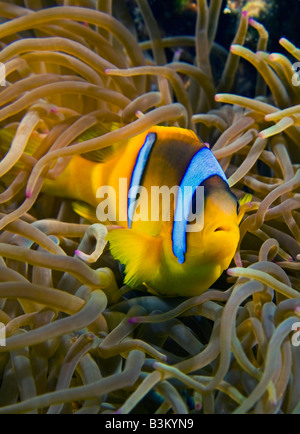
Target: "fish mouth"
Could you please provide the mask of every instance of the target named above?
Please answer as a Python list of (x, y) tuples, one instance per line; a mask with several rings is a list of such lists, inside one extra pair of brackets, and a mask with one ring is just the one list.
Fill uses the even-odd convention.
[(222, 225), (220, 226), (219, 226), (212, 231), (215, 232), (220, 232), (222, 231), (229, 232), (233, 230), (233, 227), (231, 226), (226, 225)]
[(238, 227), (235, 225), (228, 223), (219, 223), (219, 224), (214, 226), (210, 228), (209, 232), (212, 233), (235, 233), (238, 231)]

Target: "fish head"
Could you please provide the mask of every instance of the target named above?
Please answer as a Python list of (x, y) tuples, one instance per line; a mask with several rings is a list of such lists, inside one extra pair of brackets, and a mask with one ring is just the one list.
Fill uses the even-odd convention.
[(227, 183), (216, 175), (205, 180), (202, 184), (204, 191), (203, 207), (199, 207), (199, 215), (196, 214), (195, 223), (188, 226), (189, 230), (186, 234), (186, 252), (185, 259), (187, 262), (216, 263), (220, 265), (223, 270), (228, 267), (236, 251), (238, 244), (240, 235), (239, 228), (239, 204), (237, 199), (230, 189)]
[(210, 287), (220, 276), (224, 270), (228, 268), (237, 248), (240, 236), (239, 227), (239, 202), (225, 181), (216, 175), (205, 180), (201, 185), (204, 189), (204, 195), (203, 206), (196, 207), (194, 221), (186, 225), (186, 244), (182, 255), (174, 255), (174, 236), (173, 240), (173, 259), (169, 261), (170, 255), (167, 251), (165, 255), (166, 260), (163, 265), (165, 285), (160, 282), (160, 287), (156, 287), (158, 292), (165, 295), (192, 296), (199, 295)]

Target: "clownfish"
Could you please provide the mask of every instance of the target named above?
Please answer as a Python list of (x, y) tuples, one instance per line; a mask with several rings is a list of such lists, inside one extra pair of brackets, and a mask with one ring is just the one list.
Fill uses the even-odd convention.
[[(239, 207), (239, 201), (231, 191), (225, 174), (213, 153), (191, 130), (175, 127), (154, 126), (142, 133), (119, 144), (88, 154), (73, 156), (61, 174), (54, 180), (46, 179), (42, 191), (61, 197), (73, 199), (75, 211), (91, 221), (96, 221), (99, 215), (109, 208), (107, 223), (114, 226), (108, 232), (107, 238), (112, 256), (124, 266), (124, 283), (133, 288), (143, 285), (151, 292), (167, 296), (196, 296), (208, 289), (228, 267), (236, 251), (240, 236), (239, 225), (242, 216)], [(144, 193), (153, 191), (153, 187), (157, 188), (156, 192), (169, 191), (170, 207), (163, 211), (165, 203), (155, 203), (152, 195)], [(196, 192), (202, 187), (202, 205), (192, 212), (195, 207)], [(154, 208), (156, 212), (156, 219), (150, 217)], [(188, 218), (191, 212), (194, 220), (191, 224)], [(81, 141), (91, 137), (82, 134)], [(179, 194), (186, 188), (187, 194)], [(105, 185), (107, 194), (102, 193)], [(178, 189), (172, 190), (175, 185)]]

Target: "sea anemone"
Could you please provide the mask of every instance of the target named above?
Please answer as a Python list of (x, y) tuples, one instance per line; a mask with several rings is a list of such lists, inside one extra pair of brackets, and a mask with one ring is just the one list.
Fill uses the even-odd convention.
[(244, 10), (248, 12), (249, 16), (257, 18), (261, 17), (261, 15), (266, 14), (272, 6), (272, 1), (268, 0), (228, 0), (225, 8), (223, 13), (240, 13), (241, 10)]
[[(293, 63), (300, 59), (298, 49), (285, 38), (279, 41), (289, 54), (267, 53), (268, 33), (262, 25), (242, 12), (230, 53), (214, 42), (222, 4), (221, 0), (198, 0), (195, 37), (162, 37), (147, 0), (136, 0), (149, 36), (149, 41), (139, 42), (129, 30), (133, 28), (129, 13), (123, 13), (124, 2), (115, 2), (118, 13), (126, 22), (114, 18), (110, 1), (67, 1), (53, 8), (43, 8), (43, 2), (26, 0), (26, 7), (0, 1), (0, 13), (2, 17), (0, 62), (6, 67), (6, 82), (0, 94), (0, 174), (1, 178), (0, 291), (0, 345), (0, 413), (146, 413), (150, 414), (235, 413), (300, 413), (300, 356), (299, 335), (300, 317), (299, 144), (300, 94), (295, 82)], [(241, 240), (230, 268), (214, 285), (201, 295), (190, 298), (164, 298), (122, 286), (122, 278), (103, 241), (105, 230), (101, 224), (92, 225), (75, 214), (70, 200), (57, 198), (41, 192), (47, 176), (55, 179), (73, 155), (84, 154), (106, 147), (118, 140), (132, 137), (156, 124), (177, 125), (194, 130), (212, 149), (227, 175), (231, 187), (239, 199), (250, 193), (253, 200), (242, 203), (245, 215), (240, 227)], [(257, 78), (252, 98), (237, 94), (240, 57), (255, 66)], [(98, 137), (81, 139), (88, 130), (104, 122), (122, 126)], [(244, 46), (249, 24), (257, 30), (259, 36), (256, 54)], [(183, 62), (177, 52), (194, 46), (195, 59), (192, 63)], [(41, 145), (32, 154), (30, 145), (38, 139)], [(167, 60), (166, 50), (175, 54), (172, 61)], [(213, 68), (217, 58), (221, 76)]]

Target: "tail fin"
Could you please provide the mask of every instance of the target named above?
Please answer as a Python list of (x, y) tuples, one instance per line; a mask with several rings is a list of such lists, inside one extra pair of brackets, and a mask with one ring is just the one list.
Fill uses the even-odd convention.
[[(9, 150), (17, 130), (17, 125), (11, 126), (0, 129), (0, 160), (3, 159)], [(115, 123), (111, 123), (110, 128), (99, 123), (98, 123), (88, 129), (79, 136), (77, 137), (76, 142), (83, 142), (90, 139), (98, 137), (120, 126)], [(46, 135), (38, 132), (34, 131), (29, 138), (24, 154), (35, 157), (34, 156)], [(102, 162), (108, 159), (113, 152), (113, 146), (81, 155), (87, 159), (98, 162)], [(18, 161), (10, 171), (1, 180), (5, 185), (9, 184), (11, 181), (24, 166), (23, 161)]]
[[(10, 149), (11, 145), (16, 133), (17, 126), (11, 126), (0, 129), (0, 160), (2, 160)], [(17, 161), (11, 169), (5, 175), (1, 177), (1, 191), (7, 187), (13, 180), (17, 175), (21, 169), (25, 167), (24, 159)], [(38, 148), (43, 139), (42, 135), (34, 131), (31, 136), (24, 152), (25, 155), (32, 156)]]
[[(0, 129), (0, 154), (1, 160), (9, 150), (16, 133), (17, 127), (11, 127), (13, 126)], [(43, 139), (42, 135), (36, 132), (33, 132), (29, 140), (25, 150), (25, 154), (29, 155), (33, 155), (38, 148)], [(21, 162), (16, 164), (21, 165)]]

